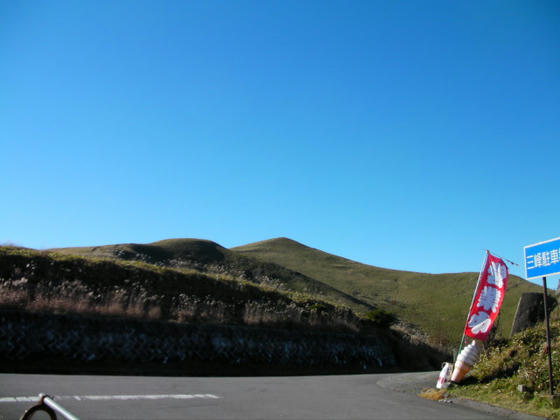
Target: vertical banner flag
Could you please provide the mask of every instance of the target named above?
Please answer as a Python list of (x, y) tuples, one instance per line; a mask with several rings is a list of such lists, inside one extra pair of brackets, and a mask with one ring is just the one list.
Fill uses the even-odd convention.
[(480, 277), (479, 285), (469, 315), (465, 330), (465, 334), (470, 337), (483, 341), (487, 340), (492, 327), (499, 313), (502, 304), (506, 289), (508, 280), (508, 269), (503, 260), (488, 253), (487, 259)]

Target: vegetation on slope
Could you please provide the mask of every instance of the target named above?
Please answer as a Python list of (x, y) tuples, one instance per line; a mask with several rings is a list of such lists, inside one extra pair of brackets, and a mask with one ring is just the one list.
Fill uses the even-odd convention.
[[(465, 397), (479, 400), (500, 406), (550, 418), (560, 418), (560, 410), (553, 408), (553, 402), (549, 394), (549, 387), (548, 364), (546, 352), (546, 335), (544, 322), (537, 326), (517, 334), (509, 340), (502, 340), (491, 344), (471, 372), (470, 376), (460, 386), (452, 386), (449, 390), (450, 395)], [(551, 340), (554, 392), (558, 393), (560, 381), (560, 352), (557, 347), (560, 343), (560, 321), (551, 322)], [(523, 385), (522, 392), (517, 388)]]
[(281, 292), (226, 276), (209, 275), (192, 270), (164, 268), (141, 262), (88, 258), (9, 247), (0, 247), (0, 307), (46, 312), (113, 315), (181, 322), (213, 323), (255, 325), (274, 327), (294, 327), (357, 331), (363, 328), (377, 327), (375, 323), (357, 317), (350, 309), (325, 302), (302, 294)]
[(364, 313), (375, 309), (375, 307), (322, 282), (295, 271), (271, 262), (256, 260), (231, 251), (212, 241), (196, 239), (170, 239), (147, 244), (123, 244), (102, 246), (53, 249), (57, 253), (90, 257), (118, 259), (132, 261), (140, 261), (162, 267), (185, 269), (192, 269), (213, 275), (219, 275), (249, 281), (275, 290), (296, 292), (314, 296), (319, 299), (347, 306), (357, 312)]
[[(350, 308), (328, 303), (301, 293), (280, 291), (224, 275), (209, 274), (182, 268), (169, 268), (137, 261), (88, 257), (11, 247), (0, 247), (0, 313), (13, 318), (32, 316), (59, 325), (79, 319), (85, 322), (108, 321), (126, 327), (145, 323), (155, 325), (188, 324), (210, 333), (225, 325), (232, 331), (266, 331), (273, 336), (297, 336), (320, 333), (327, 341), (332, 337), (335, 349), (335, 359), (339, 348), (335, 341), (346, 335), (359, 343), (374, 342), (375, 348), (387, 346), (389, 353), (395, 357), (399, 367), (409, 369), (432, 369), (448, 356), (388, 326), (393, 320), (391, 316), (379, 310), (370, 311), (367, 318), (358, 317)], [(357, 348), (339, 361), (343, 365), (356, 358)], [(29, 328), (27, 334), (20, 330), (13, 340), (30, 340)], [(359, 371), (366, 369), (362, 360), (356, 365)], [(265, 328), (237, 328), (236, 326), (256, 326)], [(132, 326), (125, 335), (134, 334)], [(2, 348), (9, 353), (11, 344)], [(67, 354), (73, 360), (74, 351)]]
[[(324, 301), (347, 306), (361, 316), (381, 322), (392, 323), (392, 318), (385, 316), (390, 312), (406, 323), (412, 324), (429, 336), (432, 344), (445, 346), (458, 344), (479, 273), (428, 274), (395, 270), (366, 265), (314, 249), (285, 238), (280, 238), (237, 247), (229, 250), (211, 241), (194, 239), (174, 239), (145, 244), (126, 244), (92, 247), (57, 249), (59, 253), (134, 261), (140, 261), (161, 267), (169, 267), (179, 269), (192, 269), (209, 274), (245, 280), (275, 290), (303, 293)], [(508, 336), (519, 298), (523, 292), (538, 291), (538, 287), (515, 276), (511, 276), (498, 324), (498, 336)]]
[[(313, 279), (317, 279), (366, 303), (394, 313), (401, 319), (415, 325), (432, 336), (432, 343), (444, 345), (448, 343), (457, 344), (460, 339), (479, 273), (430, 274), (402, 271), (381, 268), (359, 263), (311, 248), (286, 238), (278, 238), (233, 248), (234, 252), (263, 261), (275, 263), (301, 273)], [(508, 336), (520, 295), (525, 292), (539, 291), (539, 287), (515, 276), (511, 276), (502, 308), (498, 328), (498, 336)]]

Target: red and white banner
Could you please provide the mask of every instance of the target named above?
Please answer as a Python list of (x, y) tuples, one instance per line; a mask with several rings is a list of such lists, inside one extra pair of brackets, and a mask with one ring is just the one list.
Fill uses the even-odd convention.
[(499, 313), (505, 293), (508, 281), (508, 269), (503, 260), (488, 253), (487, 259), (484, 267), (481, 273), (479, 285), (468, 317), (465, 332), (467, 336), (484, 341), (488, 339), (488, 336)]

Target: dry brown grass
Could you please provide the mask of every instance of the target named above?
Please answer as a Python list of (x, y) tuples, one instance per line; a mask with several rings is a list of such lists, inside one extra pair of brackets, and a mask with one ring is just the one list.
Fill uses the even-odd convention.
[(98, 315), (107, 316), (120, 316), (145, 319), (161, 319), (161, 308), (156, 306), (148, 307), (140, 303), (125, 304), (117, 299), (113, 298), (109, 298), (100, 304), (82, 300), (78, 300), (70, 296), (62, 297), (57, 297), (39, 296), (31, 297), (28, 292), (20, 290), (6, 290), (0, 286), (0, 307), (23, 310), (33, 312), (49, 312), (61, 314), (65, 313), (70, 314)]
[(55, 286), (35, 284), (34, 287), (28, 287), (25, 281), (4, 281), (0, 286), (0, 307), (35, 312), (127, 317), (137, 319), (164, 320), (182, 323), (198, 322), (224, 324), (240, 324), (260, 326), (302, 326), (323, 329), (339, 328), (345, 330), (359, 331), (359, 326), (355, 319), (341, 311), (338, 318), (331, 313), (322, 313), (308, 308), (305, 303), (251, 300), (234, 304), (215, 299), (211, 296), (201, 297), (182, 293), (175, 296), (170, 306), (162, 307), (164, 297), (151, 294), (141, 288), (128, 290), (119, 289), (110, 291), (102, 295), (91, 290), (81, 282), (62, 282)]
[(26, 250), (0, 247), (0, 307), (40, 312), (129, 317), (187, 323), (239, 324), (278, 327), (296, 327), (343, 331), (361, 331), (365, 328), (377, 328), (378, 324), (360, 318), (348, 308), (315, 299), (302, 293), (294, 292), (282, 292), (241, 280), (191, 271), (167, 269), (142, 263), (85, 258)]
[(426, 388), (419, 394), (418, 395), (419, 397), (431, 400), (438, 401), (446, 398), (447, 394), (445, 390), (440, 390), (432, 388)]

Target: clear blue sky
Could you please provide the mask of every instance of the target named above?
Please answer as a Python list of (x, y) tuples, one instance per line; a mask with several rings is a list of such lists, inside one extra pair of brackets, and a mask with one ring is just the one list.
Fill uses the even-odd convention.
[(38, 248), (153, 241), (176, 237), (206, 238), (228, 247), (283, 236), (326, 251), (372, 265), (426, 272), (479, 271), (485, 248), (522, 264), (522, 246), (559, 236), (560, 181), (560, 4), (555, 1), (266, 1), (0, 1), (0, 126), (1, 166), (0, 242)]

